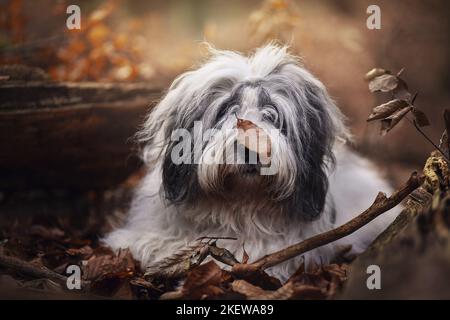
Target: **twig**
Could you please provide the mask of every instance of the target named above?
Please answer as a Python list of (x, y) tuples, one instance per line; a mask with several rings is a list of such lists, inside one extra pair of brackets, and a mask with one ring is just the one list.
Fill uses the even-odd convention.
[(416, 92), (412, 97), (410, 103), (410, 105), (414, 105), (414, 103), (418, 95), (418, 92)]
[(209, 240), (237, 240), (237, 238), (235, 237), (221, 237), (207, 236), (203, 236), (198, 238), (194, 241), (200, 241), (208, 239)]
[(445, 131), (447, 135), (447, 146), (446, 144), (447, 150), (447, 155), (449, 155), (450, 157), (450, 110), (448, 109), (446, 109), (443, 116), (445, 121)]
[(448, 162), (450, 162), (450, 160), (449, 158), (442, 149), (431, 140), (421, 129), (417, 124), (415, 120), (412, 120), (407, 117), (409, 116), (405, 116), (405, 117), (415, 128), (428, 142), (432, 144), (435, 149), (438, 150), (447, 161)]
[(380, 215), (396, 206), (413, 191), (421, 185), (425, 177), (414, 172), (403, 187), (396, 191), (388, 198), (384, 193), (380, 192), (377, 196), (373, 204), (365, 211), (353, 219), (337, 228), (312, 237), (301, 242), (271, 254), (267, 255), (253, 263), (249, 264), (235, 264), (232, 269), (232, 273), (242, 275), (271, 267), (295, 257), (313, 249), (327, 244), (349, 235), (362, 227)]
[[(63, 288), (66, 288), (68, 278), (49, 269), (44, 266), (37, 266), (33, 264), (14, 257), (5, 255), (0, 250), (0, 266), (7, 268), (12, 269), (22, 274), (24, 274), (34, 278), (41, 279), (43, 278), (51, 280), (62, 285)], [(82, 281), (82, 287), (84, 287), (88, 284), (86, 281)]]

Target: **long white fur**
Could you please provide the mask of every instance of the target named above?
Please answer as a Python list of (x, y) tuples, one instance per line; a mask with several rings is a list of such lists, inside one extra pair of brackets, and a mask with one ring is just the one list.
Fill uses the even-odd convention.
[[(223, 204), (218, 202), (199, 203), (194, 207), (175, 206), (167, 202), (161, 192), (162, 180), (162, 155), (167, 144), (167, 119), (175, 114), (188, 117), (213, 85), (218, 97), (208, 107), (212, 109), (223, 101), (234, 86), (243, 82), (270, 78), (275, 70), (284, 65), (281, 76), (297, 82), (311, 81), (320, 87), (324, 86), (307, 71), (300, 66), (296, 58), (290, 55), (285, 47), (269, 45), (257, 50), (253, 56), (246, 57), (234, 52), (212, 50), (212, 58), (199, 69), (185, 73), (175, 80), (167, 94), (149, 116), (140, 135), (141, 140), (146, 144), (143, 151), (143, 159), (149, 166), (149, 171), (135, 192), (127, 224), (104, 237), (104, 242), (115, 249), (129, 248), (135, 258), (139, 260), (144, 268), (182, 249), (197, 238), (203, 236), (236, 236), (238, 241), (225, 241), (220, 244), (240, 257), (244, 244), (251, 261), (270, 253), (345, 223), (370, 206), (379, 191), (390, 193), (391, 189), (372, 164), (349, 149), (341, 142), (350, 138), (340, 111), (332, 105), (329, 110), (334, 126), (336, 136), (333, 151), (337, 163), (328, 169), (329, 187), (323, 212), (319, 219), (309, 222), (294, 222), (285, 218), (281, 208), (272, 202), (265, 201), (241, 202)], [(383, 215), (353, 234), (335, 242), (310, 251), (301, 256), (269, 269), (269, 273), (284, 280), (293, 274), (303, 261), (307, 266), (325, 264), (331, 261), (344, 246), (352, 245), (352, 253), (360, 253), (394, 220), (399, 211), (398, 207)], [(273, 154), (279, 158), (279, 171), (274, 189), (276, 198), (283, 198), (290, 194), (295, 187), (292, 177), (297, 168), (287, 141), (283, 140)], [(259, 113), (252, 109), (253, 93), (246, 88), (243, 105), (239, 112), (239, 116), (264, 126)], [(216, 168), (199, 165), (198, 176), (202, 189), (213, 189), (217, 180)], [(275, 94), (278, 83), (274, 81), (271, 96), (278, 104), (293, 112), (286, 98)], [(287, 115), (288, 126), (295, 126), (294, 132), (300, 135), (315, 128), (308, 128), (308, 122), (297, 128)], [(203, 121), (207, 123), (213, 121), (206, 108)], [(233, 126), (230, 116), (223, 121), (223, 127)]]

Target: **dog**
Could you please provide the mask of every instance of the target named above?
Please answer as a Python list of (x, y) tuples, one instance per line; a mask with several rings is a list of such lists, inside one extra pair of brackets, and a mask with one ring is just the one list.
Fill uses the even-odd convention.
[[(345, 124), (345, 118), (328, 94), (324, 85), (304, 67), (298, 58), (290, 53), (288, 47), (270, 43), (245, 56), (240, 53), (212, 48), (209, 59), (197, 69), (184, 73), (174, 80), (167, 93), (149, 114), (137, 136), (142, 145), (142, 157), (149, 170), (135, 191), (127, 221), (124, 226), (113, 231), (102, 240), (113, 249), (128, 248), (144, 269), (181, 250), (201, 236), (216, 236), (237, 237), (236, 241), (223, 242), (223, 246), (240, 258), (244, 245), (251, 261), (346, 223), (371, 205), (379, 191), (390, 193), (391, 188), (371, 162), (361, 157), (348, 146), (351, 136)], [(361, 253), (398, 216), (399, 208), (394, 208), (354, 233), (337, 241), (312, 250), (298, 257), (268, 269), (268, 273), (285, 282), (302, 264), (308, 268), (328, 264), (346, 247), (353, 256)], [(244, 143), (245, 159), (256, 152), (257, 163), (234, 163), (206, 161), (207, 156), (213, 159), (224, 152), (225, 147), (235, 146), (239, 138), (238, 123), (249, 123), (270, 138), (270, 154), (266, 165), (262, 165), (260, 154)], [(185, 150), (181, 157), (184, 161), (176, 161), (173, 155), (179, 144), (173, 133), (179, 131), (191, 134), (198, 123), (203, 126), (199, 131), (215, 130), (207, 137), (189, 139), (187, 146), (196, 149), (198, 161)], [(262, 169), (273, 165), (276, 170), (262, 175)]]

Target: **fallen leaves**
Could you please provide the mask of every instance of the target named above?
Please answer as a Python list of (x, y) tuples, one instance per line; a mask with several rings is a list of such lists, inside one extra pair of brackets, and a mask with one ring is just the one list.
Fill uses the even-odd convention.
[(142, 55), (143, 51), (136, 40), (136, 36), (123, 36), (126, 34), (134, 34), (131, 29), (120, 32), (114, 29), (114, 20), (112, 17), (117, 8), (117, 1), (111, 0), (104, 2), (90, 14), (82, 30), (69, 31), (68, 36), (68, 43), (57, 50), (56, 55), (59, 63), (48, 70), (53, 79), (74, 81), (87, 80), (114, 81), (129, 81), (136, 80), (141, 77), (138, 65), (142, 59)]
[[(205, 237), (199, 239), (193, 244), (175, 253), (160, 261), (158, 261), (146, 268), (145, 277), (149, 279), (161, 278), (166, 279), (177, 279), (186, 275), (188, 271), (199, 265), (209, 256), (211, 256), (217, 260), (228, 265), (233, 265), (238, 262), (234, 256), (227, 250), (223, 248), (217, 247), (217, 239), (224, 239), (225, 238)], [(226, 240), (235, 240), (234, 238), (228, 239)]]
[[(222, 281), (222, 277), (223, 271), (214, 261), (210, 261), (190, 271), (187, 277), (181, 290), (182, 298), (187, 298), (196, 300), (210, 298), (222, 295), (225, 292), (220, 287)], [(164, 295), (162, 298), (164, 299)]]
[(136, 265), (130, 252), (127, 248), (126, 250), (120, 250), (116, 255), (112, 252), (98, 256), (94, 255), (86, 261), (83, 261), (82, 267), (83, 279), (94, 282), (103, 280), (109, 278), (115, 278), (119, 279), (132, 277), (135, 273), (135, 269)]
[(265, 290), (244, 280), (236, 280), (231, 283), (232, 290), (243, 295), (248, 299), (253, 300), (281, 300), (304, 299), (323, 299), (332, 298), (347, 278), (347, 270), (346, 265), (332, 264), (310, 273), (302, 272), (292, 278), (282, 286), (275, 290)]

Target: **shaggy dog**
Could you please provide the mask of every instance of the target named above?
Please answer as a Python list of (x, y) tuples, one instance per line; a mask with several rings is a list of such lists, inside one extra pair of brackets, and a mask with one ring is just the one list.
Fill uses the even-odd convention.
[[(125, 225), (106, 236), (105, 243), (115, 249), (128, 247), (144, 268), (178, 251), (201, 236), (233, 236), (239, 240), (223, 242), (223, 246), (240, 257), (243, 246), (253, 260), (345, 223), (370, 206), (379, 191), (391, 192), (389, 185), (381, 178), (372, 164), (349, 149), (345, 144), (350, 138), (343, 116), (328, 94), (323, 84), (302, 66), (286, 47), (270, 44), (256, 50), (253, 55), (247, 57), (234, 52), (211, 49), (211, 58), (198, 69), (184, 73), (175, 80), (165, 96), (148, 116), (138, 135), (144, 146), (141, 156), (150, 169), (135, 193), (128, 220)], [(306, 267), (329, 263), (340, 250), (351, 245), (351, 253), (359, 254), (393, 221), (399, 210), (393, 209), (353, 234), (333, 243), (315, 249), (268, 270), (271, 274), (285, 281), (304, 262)], [(258, 149), (255, 163), (206, 162), (206, 158), (215, 160), (228, 150), (235, 148), (241, 131), (236, 127), (239, 121), (249, 123), (267, 136), (270, 142), (269, 162), (263, 164)], [(191, 140), (184, 136), (186, 150), (180, 151), (180, 130), (195, 135)], [(245, 160), (255, 155), (254, 149), (244, 144)], [(196, 138), (194, 130), (204, 134), (213, 128), (213, 132)], [(261, 173), (268, 166), (276, 168), (271, 172)], [(195, 155), (189, 154), (188, 149), (195, 150)]]

